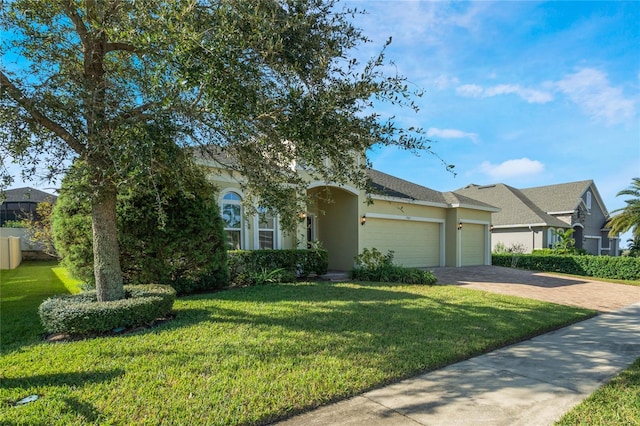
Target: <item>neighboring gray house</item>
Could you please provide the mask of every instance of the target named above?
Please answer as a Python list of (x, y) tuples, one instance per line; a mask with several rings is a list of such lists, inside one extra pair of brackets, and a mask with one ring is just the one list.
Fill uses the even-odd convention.
[(36, 189), (28, 187), (21, 187), (23, 188), (9, 189), (4, 191), (0, 196), (0, 227), (2, 227), (6, 221), (19, 221), (30, 215), (35, 215), (38, 203), (45, 201), (55, 202), (57, 198), (55, 195)]
[(556, 240), (554, 231), (559, 230), (573, 229), (577, 248), (586, 250), (589, 254), (619, 256), (619, 238), (609, 238), (606, 224), (609, 218), (609, 214), (593, 180), (521, 189), (517, 189), (504, 184), (486, 185), (470, 185), (454, 192), (499, 207), (501, 211), (492, 215), (492, 250), (499, 242), (509, 247), (515, 244), (520, 245), (528, 252), (537, 249), (551, 247)]

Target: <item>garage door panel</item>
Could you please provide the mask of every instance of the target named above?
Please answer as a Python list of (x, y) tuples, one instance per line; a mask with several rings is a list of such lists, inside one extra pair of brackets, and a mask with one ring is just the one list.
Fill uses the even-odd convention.
[(462, 266), (485, 265), (485, 256), (486, 246), (485, 242), (486, 234), (484, 225), (472, 224), (465, 223), (462, 229), (462, 249), (461, 253), (462, 257)]
[(385, 254), (390, 250), (394, 251), (394, 263), (409, 267), (417, 267), (440, 266), (440, 227), (438, 223), (382, 219), (369, 219), (365, 225), (364, 246), (370, 249), (375, 248)]

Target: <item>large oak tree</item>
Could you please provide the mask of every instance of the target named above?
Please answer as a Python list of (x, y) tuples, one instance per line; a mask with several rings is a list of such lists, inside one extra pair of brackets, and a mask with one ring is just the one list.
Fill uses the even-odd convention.
[(175, 135), (175, 143), (201, 155), (224, 152), (230, 167), (239, 170), (247, 179), (247, 193), (280, 214), (285, 224), (293, 223), (300, 199), (294, 195), (305, 186), (296, 168), (303, 167), (319, 180), (365, 185), (363, 153), (375, 144), (393, 145), (416, 152), (431, 150), (420, 129), (402, 129), (391, 119), (376, 114), (374, 106), (389, 103), (415, 109), (412, 91), (408, 89), (404, 78), (384, 72), (394, 68), (384, 59), (384, 52), (362, 63), (350, 57), (358, 46), (370, 41), (351, 22), (354, 14), (331, 1), (311, 0), (13, 0), (2, 3), (1, 26), (0, 158), (13, 158), (25, 167), (26, 174), (44, 166), (53, 174), (63, 171), (71, 158), (86, 166), (84, 188), (92, 204), (95, 280), (100, 302), (123, 297), (116, 228), (116, 193), (134, 177), (153, 180), (156, 168), (173, 166), (173, 162), (154, 155), (154, 138), (144, 136), (144, 128), (168, 126)]

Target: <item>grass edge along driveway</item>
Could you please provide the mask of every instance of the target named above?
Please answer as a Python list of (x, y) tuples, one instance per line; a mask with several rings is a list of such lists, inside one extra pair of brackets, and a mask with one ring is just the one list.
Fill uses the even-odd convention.
[[(322, 282), (260, 286), (180, 298), (175, 305), (176, 319), (154, 328), (120, 336), (61, 343), (46, 343), (37, 335), (25, 335), (22, 340), (3, 346), (0, 361), (0, 423), (33, 424), (263, 424), (479, 354), (592, 316), (592, 311), (448, 286), (429, 286), (368, 283), (330, 283)], [(14, 406), (15, 402), (34, 393), (40, 399), (22, 406)], [(2, 281), (3, 288), (12, 284)]]
[(559, 426), (582, 425), (599, 426), (623, 425), (627, 426), (640, 425), (640, 357), (631, 366), (623, 371), (562, 417), (555, 425)]

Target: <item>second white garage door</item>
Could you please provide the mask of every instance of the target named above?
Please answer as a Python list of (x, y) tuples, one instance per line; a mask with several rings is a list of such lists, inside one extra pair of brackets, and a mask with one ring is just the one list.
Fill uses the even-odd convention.
[(440, 265), (440, 223), (371, 218), (367, 220), (364, 231), (364, 247), (377, 249), (385, 255), (389, 249), (394, 251), (394, 264), (410, 267), (431, 267)]

